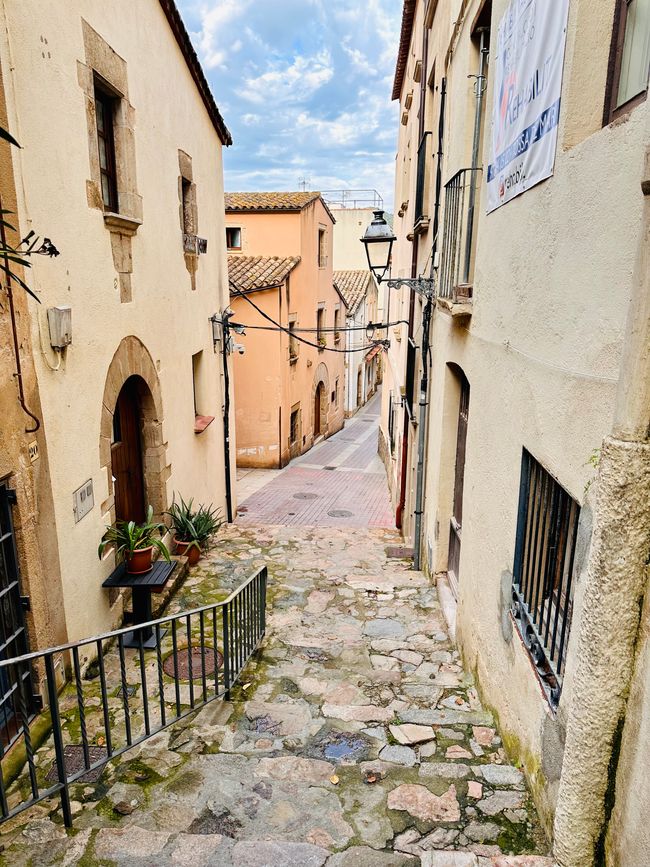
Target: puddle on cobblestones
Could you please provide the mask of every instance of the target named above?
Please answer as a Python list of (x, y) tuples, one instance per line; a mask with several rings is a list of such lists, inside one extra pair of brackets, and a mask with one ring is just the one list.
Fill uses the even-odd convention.
[(334, 732), (321, 737), (314, 745), (314, 754), (333, 762), (356, 762), (365, 757), (369, 751), (369, 743), (363, 738), (357, 734), (348, 732)]

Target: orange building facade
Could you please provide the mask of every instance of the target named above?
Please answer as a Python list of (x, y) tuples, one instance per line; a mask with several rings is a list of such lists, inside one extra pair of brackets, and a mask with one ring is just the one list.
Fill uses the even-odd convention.
[(237, 338), (245, 352), (234, 351), (234, 371), (236, 416), (236, 458), (239, 467), (280, 468), (341, 428), (344, 422), (344, 363), (346, 306), (333, 281), (332, 256), (334, 218), (318, 193), (302, 192), (294, 193), (226, 193), (226, 227), (233, 322), (249, 326), (244, 336)]

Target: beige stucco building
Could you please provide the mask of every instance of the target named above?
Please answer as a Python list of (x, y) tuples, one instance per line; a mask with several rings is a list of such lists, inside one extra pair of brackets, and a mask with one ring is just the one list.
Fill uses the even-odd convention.
[[(635, 52), (628, 51), (626, 64), (618, 60), (636, 22), (647, 29), (636, 36), (650, 44), (646, 20), (621, 17), (627, 4), (607, 0), (596, 7), (584, 0), (568, 4), (565, 48), (562, 2), (550, 14), (560, 37), (546, 49), (557, 59), (561, 79), (551, 174), (508, 201), (509, 188), (520, 180), (502, 169), (499, 204), (487, 213), (493, 127), (500, 110), (507, 112), (516, 93), (495, 106), (494, 83), (499, 67), (498, 29), (509, 7), (507, 0), (480, 2), (406, 0), (393, 96), (400, 101), (393, 276), (434, 275), (437, 299), (433, 312), (424, 481), (423, 562), (450, 604), (465, 664), (475, 672), (483, 700), (496, 711), (508, 750), (522, 763), (550, 835), (557, 809), (558, 858), (563, 867), (592, 864), (600, 845), (610, 864), (639, 867), (647, 861), (647, 842), (638, 817), (650, 802), (650, 791), (640, 776), (640, 749), (647, 748), (646, 706), (650, 673), (645, 662), (645, 616), (640, 629), (635, 664), (634, 649), (612, 651), (618, 680), (608, 682), (604, 660), (598, 685), (587, 676), (595, 639), (581, 602), (602, 568), (593, 562), (593, 545), (602, 557), (598, 507), (593, 483), (602, 442), (612, 429), (622, 362), (630, 298), (645, 279), (631, 334), (639, 336), (647, 322), (648, 224), (643, 219), (650, 126), (646, 77), (633, 81)], [(393, 337), (385, 371), (382, 447), (399, 519), (413, 544), (418, 418), (403, 407), (415, 403), (423, 365), (416, 345), (408, 379), (408, 338), (420, 330), (423, 302), (404, 288), (392, 299), (390, 317), (410, 320)], [(646, 461), (638, 483), (645, 488), (645, 506), (629, 512), (639, 536), (647, 525), (648, 482), (647, 471), (648, 402), (635, 435)], [(626, 696), (633, 670), (635, 678), (628, 707), (621, 697), (614, 723), (599, 718), (597, 707), (608, 707), (607, 693)], [(639, 623), (624, 619), (628, 644), (635, 645)], [(647, 343), (634, 369), (640, 378), (648, 366)], [(612, 627), (606, 638), (613, 649), (621, 638)], [(547, 14), (537, 3), (529, 15)], [(590, 601), (587, 617), (598, 610)]]
[[(13, 444), (0, 472), (20, 472), (15, 513), (21, 526), (35, 525), (34, 554), (25, 574), (47, 576), (47, 599), (34, 598), (31, 617), (50, 623), (35, 631), (32, 649), (105, 631), (121, 621), (124, 598), (100, 586), (116, 564), (112, 552), (99, 561), (96, 550), (106, 525), (120, 519), (141, 520), (149, 503), (160, 517), (176, 492), (225, 509), (222, 357), (214, 352), (210, 317), (228, 305), (221, 149), (231, 141), (172, 0), (105, 4), (88, 0), (65, 3), (5, 0), (1, 5), (0, 52), (8, 127), (23, 146), (12, 151), (11, 173), (3, 159), (3, 190), (15, 188), (15, 210), (21, 238), (34, 230), (53, 239), (61, 255), (54, 259), (35, 258), (26, 279), (42, 304), (20, 300), (20, 346), (25, 358), (27, 402), (42, 423), (37, 436), (23, 435), (25, 421), (16, 407), (2, 416), (2, 441)], [(31, 466), (26, 449), (33, 438), (40, 446)]]
[(281, 467), (342, 427), (344, 419), (345, 302), (333, 283), (332, 256), (332, 231), (335, 220), (318, 192), (292, 192), (288, 193), (226, 193), (226, 227), (233, 322), (251, 326), (241, 341), (246, 353), (235, 352), (234, 371), (236, 406), (237, 464), (242, 467)]

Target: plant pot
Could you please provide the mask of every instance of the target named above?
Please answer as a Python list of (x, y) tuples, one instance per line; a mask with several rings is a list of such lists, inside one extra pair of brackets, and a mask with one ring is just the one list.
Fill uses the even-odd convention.
[(130, 558), (126, 560), (128, 574), (143, 574), (150, 571), (152, 567), (152, 559), (153, 545), (145, 548), (137, 549)]
[(192, 542), (175, 539), (176, 553), (182, 556), (187, 556), (188, 560), (188, 565), (192, 566), (197, 564), (201, 556), (201, 550), (199, 546)]

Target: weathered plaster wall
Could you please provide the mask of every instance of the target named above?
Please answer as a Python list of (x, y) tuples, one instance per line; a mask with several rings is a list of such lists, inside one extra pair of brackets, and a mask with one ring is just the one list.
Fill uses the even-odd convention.
[[(224, 471), (220, 358), (213, 352), (209, 316), (228, 304), (225, 253), (221, 145), (158, 2), (104, 4), (98, 0), (76, 0), (63, 6), (51, 0), (4, 4), (10, 43), (5, 48), (13, 70), (10, 123), (25, 144), (16, 162), (21, 233), (34, 227), (52, 238), (62, 254), (54, 261), (36, 262), (29, 278), (44, 304), (32, 318), (32, 340), (44, 349), (37, 357), (37, 371), (48, 440), (55, 512), (48, 519), (57, 526), (65, 611), (70, 639), (108, 629), (122, 614), (119, 601), (112, 609), (100, 584), (113, 567), (113, 558), (97, 561), (97, 544), (114, 506), (109, 477), (100, 471), (102, 401), (109, 364), (122, 340), (131, 334), (141, 340), (152, 358), (160, 383), (163, 412), (162, 431), (170, 470), (164, 494), (168, 503), (174, 491), (224, 507)], [(128, 87), (127, 139), (133, 138), (136, 194), (141, 197), (142, 224), (130, 239), (131, 252), (116, 257), (114, 235), (105, 227), (103, 214), (87, 191), (92, 172), (83, 66), (88, 63), (83, 18), (125, 64)], [(193, 289), (186, 265), (179, 222), (179, 149), (191, 156), (198, 212), (198, 233), (208, 239), (208, 252), (198, 260)], [(48, 345), (45, 308), (60, 304), (72, 305), (73, 343), (59, 364)], [(191, 354), (203, 352), (203, 369), (211, 399), (208, 408), (217, 419), (201, 436), (195, 436)], [(94, 480), (95, 508), (77, 524), (73, 522), (72, 491), (88, 479)], [(130, 273), (130, 298), (125, 292), (123, 273)]]
[[(432, 571), (446, 570), (457, 422), (457, 402), (450, 400), (448, 363), (456, 363), (470, 382), (469, 422), (465, 472), (458, 633), (466, 663), (476, 672), (484, 700), (497, 711), (507, 743), (523, 761), (546, 823), (550, 827), (561, 760), (564, 721), (570, 696), (571, 662), (557, 719), (551, 713), (517, 632), (511, 633), (507, 613), (514, 549), (522, 446), (529, 450), (580, 504), (585, 502), (585, 488), (594, 472), (588, 460), (610, 428), (641, 208), (638, 186), (639, 160), (643, 150), (646, 105), (635, 110), (621, 123), (576, 134), (577, 124), (569, 120), (574, 73), (582, 80), (588, 63), (591, 82), (603, 82), (601, 65), (608, 52), (611, 33), (599, 25), (595, 32), (607, 46), (586, 44), (594, 33), (579, 34), (577, 18), (585, 13), (584, 3), (571, 4), (563, 89), (566, 107), (561, 116), (554, 176), (487, 217), (482, 205), (477, 233), (473, 316), (459, 325), (441, 310), (436, 311), (432, 333), (433, 359), (425, 529), (426, 543), (432, 550)], [(443, 181), (466, 163), (471, 124), (462, 107), (468, 98), (466, 76), (475, 66), (467, 32), (478, 4), (470, 4), (448, 70), (448, 114)], [(578, 589), (571, 636), (577, 633), (580, 615)], [(494, 2), (493, 23), (499, 20), (507, 3)], [(492, 82), (488, 79), (486, 118), (492, 111)], [(604, 92), (591, 89), (591, 97), (602, 107)]]
[[(31, 650), (65, 642), (67, 635), (54, 523), (49, 517), (52, 513), (52, 496), (47, 444), (44, 425), (35, 434), (27, 431), (36, 425), (20, 406), (16, 378), (17, 370), (10, 316), (7, 279), (3, 275), (0, 288), (0, 480), (16, 493), (16, 504), (12, 510), (20, 570), (21, 594), (30, 598), (30, 612), (25, 614)], [(12, 291), (15, 311), (24, 394), (27, 407), (40, 421), (42, 413), (35, 372), (29, 322), (37, 303), (13, 282)], [(3, 140), (0, 144), (0, 196), (3, 209), (16, 213), (17, 205), (13, 166), (15, 149)], [(5, 43), (0, 51), (0, 126), (15, 132), (8, 122), (6, 106)], [(29, 456), (29, 444), (36, 442), (39, 457), (33, 463)], [(7, 233), (8, 244), (17, 245), (21, 237), (9, 229)], [(24, 269), (12, 264), (11, 269), (24, 280)], [(6, 218), (12, 223), (12, 214)]]

